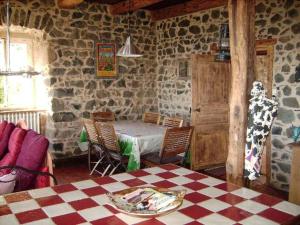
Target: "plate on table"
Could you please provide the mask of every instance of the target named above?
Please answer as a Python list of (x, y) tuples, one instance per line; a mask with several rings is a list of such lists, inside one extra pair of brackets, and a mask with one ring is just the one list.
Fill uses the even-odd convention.
[(130, 188), (116, 192), (106, 194), (112, 203), (113, 207), (120, 212), (129, 215), (137, 217), (144, 217), (142, 218), (155, 217), (165, 215), (174, 211), (180, 207), (183, 201), (186, 190), (171, 190), (166, 188), (152, 187), (134, 187)]

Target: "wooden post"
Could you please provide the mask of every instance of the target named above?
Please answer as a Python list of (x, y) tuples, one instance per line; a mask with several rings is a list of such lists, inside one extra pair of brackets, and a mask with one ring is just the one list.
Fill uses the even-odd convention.
[(244, 156), (247, 122), (247, 114), (248, 106), (247, 91), (254, 78), (255, 45), (255, 30), (254, 26), (255, 18), (255, 0), (229, 0), (228, 3), (230, 37), (231, 67), (231, 76), (230, 109), (229, 116), (230, 120), (229, 127), (229, 137), (228, 156), (226, 166), (227, 181), (240, 185), (243, 185)]
[(293, 151), (291, 167), (290, 183), (289, 190), (289, 201), (296, 204), (300, 205), (300, 191), (299, 193), (300, 187), (300, 172), (299, 174), (300, 168), (300, 143), (293, 143), (295, 144), (291, 144)]

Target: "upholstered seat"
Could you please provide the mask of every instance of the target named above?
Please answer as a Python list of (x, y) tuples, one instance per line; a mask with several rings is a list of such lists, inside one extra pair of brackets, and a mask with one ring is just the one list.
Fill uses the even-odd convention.
[[(47, 155), (47, 151), (49, 142), (44, 136), (39, 134), (32, 130), (29, 130), (26, 135), (19, 155), (15, 165), (34, 171), (39, 171), (43, 164)], [(34, 182), (37, 174), (29, 173), (19, 170), (17, 172), (17, 176), (20, 181), (16, 184), (15, 191), (20, 191), (29, 189), (34, 188)]]
[[(26, 134), (26, 130), (19, 128), (15, 128), (11, 134), (9, 139), (8, 146), (8, 150), (0, 161), (0, 167), (5, 166), (14, 166), (20, 153), (23, 143)], [(2, 170), (0, 173), (2, 175), (9, 173), (10, 170)]]
[(52, 173), (52, 168), (48, 167), (50, 165), (48, 161), (46, 167), (44, 164), (46, 159), (48, 160), (47, 153), (49, 142), (44, 136), (39, 134), (32, 130), (26, 130), (18, 127), (12, 126), (14, 128), (9, 137), (8, 144), (8, 150), (0, 161), (0, 174), (7, 174), (12, 172), (16, 174), (16, 185), (13, 191), (21, 191), (31, 189), (37, 187), (43, 187), (47, 186), (53, 182), (56, 183), (56, 180)]
[(12, 133), (15, 128), (15, 125), (12, 123), (8, 123), (5, 121), (4, 120), (1, 124), (0, 145), (0, 159), (2, 159), (7, 152), (8, 145), (10, 137)]
[(7, 121), (2, 121), (0, 124), (0, 141), (1, 139), (3, 134), (6, 127), (8, 123)]

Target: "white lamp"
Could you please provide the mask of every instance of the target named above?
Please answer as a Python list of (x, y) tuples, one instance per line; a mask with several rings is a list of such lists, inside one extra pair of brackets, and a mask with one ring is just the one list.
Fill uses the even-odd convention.
[(124, 57), (141, 57), (142, 55), (137, 47), (133, 44), (132, 39), (130, 33), (131, 33), (130, 20), (130, 14), (131, 10), (130, 6), (130, 0), (129, 1), (129, 7), (128, 24), (128, 36), (127, 38), (124, 46), (120, 48), (118, 52), (117, 51), (117, 56)]

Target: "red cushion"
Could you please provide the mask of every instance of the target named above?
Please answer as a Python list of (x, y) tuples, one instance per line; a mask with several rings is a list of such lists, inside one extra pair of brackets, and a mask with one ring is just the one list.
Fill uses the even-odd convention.
[(0, 124), (0, 141), (1, 139), (3, 134), (6, 126), (7, 126), (8, 122), (6, 121), (2, 121)]
[(2, 134), (2, 137), (0, 139), (0, 159), (2, 159), (7, 151), (8, 149), (8, 145), (10, 137), (10, 136), (12, 133), (15, 127), (16, 126), (12, 123), (8, 123), (5, 128)]
[[(22, 146), (21, 151), (17, 160), (16, 165), (23, 167), (30, 170), (39, 170), (44, 162), (47, 152), (49, 141), (44, 136), (39, 134), (32, 130), (29, 130), (26, 135)], [(17, 172), (17, 177), (19, 182), (16, 184), (15, 191), (20, 191), (29, 189), (34, 187), (34, 182), (36, 175), (19, 170)]]
[[(26, 130), (19, 128), (15, 128), (11, 134), (9, 140), (8, 147), (8, 151), (5, 155), (0, 162), (0, 166), (4, 166), (9, 165), (14, 166), (16, 162), (18, 157), (21, 150), (22, 145), (26, 134)], [(3, 172), (4, 170), (0, 171)]]
[[(34, 186), (36, 188), (41, 188), (50, 186), (50, 177), (48, 176), (38, 175), (36, 178)], [(42, 172), (49, 172), (49, 168), (47, 167), (43, 167), (43, 168), (39, 170)]]

